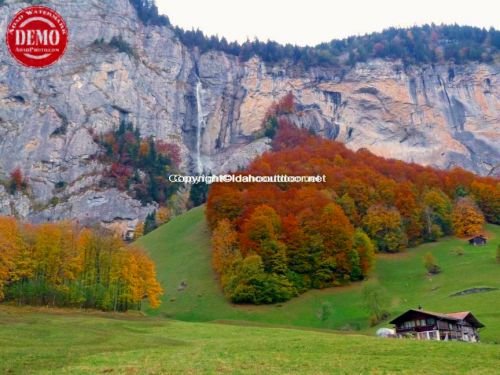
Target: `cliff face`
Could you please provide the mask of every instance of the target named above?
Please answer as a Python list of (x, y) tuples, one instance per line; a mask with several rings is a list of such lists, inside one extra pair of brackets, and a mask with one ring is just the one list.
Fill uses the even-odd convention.
[[(270, 105), (291, 90), (295, 95), (300, 110), (294, 121), (326, 137), (343, 142), (352, 149), (367, 148), (379, 155), (445, 168), (457, 165), (481, 174), (499, 174), (497, 167), (500, 163), (499, 65), (426, 66), (403, 69), (399, 63), (375, 60), (346, 71), (335, 69), (315, 69), (305, 72), (294, 66), (267, 66), (256, 58), (243, 63), (218, 51), (200, 55), (182, 45), (168, 27), (143, 27), (127, 0), (48, 1), (48, 4), (62, 14), (70, 28), (70, 44), (64, 58), (53, 67), (41, 70), (27, 70), (11, 59), (5, 45), (1, 42), (0, 89), (0, 178), (4, 178), (18, 166), (30, 180), (31, 192), (27, 195), (10, 196), (0, 185), (0, 214), (14, 214), (33, 220), (72, 218), (90, 221), (134, 223), (152, 210), (153, 206), (144, 207), (124, 193), (97, 188), (103, 167), (92, 157), (98, 150), (92, 135), (115, 128), (121, 119), (131, 120), (145, 134), (180, 145), (184, 171), (227, 171), (245, 164), (268, 148), (268, 140), (259, 136), (263, 118)], [(4, 32), (12, 14), (29, 4), (8, 0), (0, 9), (0, 29)], [(93, 43), (99, 38), (108, 43), (113, 36), (120, 36), (132, 46), (133, 53), (127, 54), (107, 45)]]

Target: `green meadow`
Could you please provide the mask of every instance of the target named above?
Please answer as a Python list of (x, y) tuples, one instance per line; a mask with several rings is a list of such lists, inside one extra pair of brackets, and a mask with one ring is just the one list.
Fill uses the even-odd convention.
[(417, 373), (468, 374), (494, 374), (500, 365), (500, 346), (490, 344), (471, 344), (456, 342), (430, 342), (407, 340), (385, 339), (355, 335), (293, 329), (236, 326), (212, 323), (200, 323), (184, 322), (126, 314), (81, 313), (70, 311), (35, 309), (0, 306), (0, 374), (253, 374), (413, 374)]
[[(157, 264), (158, 276), (166, 291), (162, 306), (157, 310), (146, 311), (151, 315), (194, 322), (221, 321), (246, 324), (289, 326), (339, 330), (373, 335), (376, 328), (390, 325), (383, 323), (376, 327), (369, 327), (369, 314), (364, 305), (362, 293), (365, 284), (378, 284), (390, 300), (388, 308), (392, 317), (410, 308), (415, 308), (420, 305), (427, 310), (441, 312), (472, 311), (485, 326), (481, 333), (481, 339), (486, 342), (500, 342), (500, 265), (495, 260), (495, 250), (500, 240), (500, 227), (491, 225), (487, 226), (489, 241), (486, 246), (478, 247), (471, 246), (464, 240), (451, 237), (410, 249), (401, 254), (377, 256), (376, 267), (369, 280), (344, 287), (310, 291), (285, 303), (267, 306), (233, 305), (225, 299), (211, 268), (209, 232), (205, 222), (203, 208), (199, 207), (177, 218), (137, 241), (147, 249)], [(428, 276), (423, 265), (423, 257), (426, 252), (432, 252), (442, 269), (442, 273), (432, 277)], [(475, 288), (499, 288), (493, 291), (456, 296), (452, 294)], [(326, 304), (330, 312), (328, 319), (321, 319), (320, 309)]]

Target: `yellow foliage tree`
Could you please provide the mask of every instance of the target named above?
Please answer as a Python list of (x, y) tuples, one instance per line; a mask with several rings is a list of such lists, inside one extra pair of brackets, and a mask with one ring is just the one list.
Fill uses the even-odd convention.
[(143, 236), (144, 234), (144, 222), (139, 222), (135, 228), (134, 231), (134, 239), (137, 239)]
[(138, 302), (147, 297), (152, 308), (157, 308), (161, 303), (160, 297), (164, 292), (158, 280), (157, 282), (155, 265), (143, 250), (139, 248), (132, 248), (129, 252), (136, 262), (138, 266), (138, 273), (140, 285), (140, 294), (136, 296), (139, 297)]
[(162, 225), (163, 224), (170, 220), (171, 216), (170, 210), (166, 207), (160, 207), (156, 212), (156, 221), (158, 225)]
[(117, 237), (103, 230), (78, 228), (70, 223), (49, 223), (38, 225), (19, 225), (14, 218), (0, 217), (0, 301), (6, 296), (19, 303), (96, 308), (104, 310), (126, 310), (130, 308), (140, 308), (142, 299), (149, 299), (152, 308), (159, 306), (162, 289), (157, 279), (154, 264), (145, 252), (136, 247), (129, 248)]
[(398, 252), (405, 248), (407, 243), (407, 239), (402, 229), (401, 217), (398, 210), (392, 207), (387, 207), (380, 205), (375, 205), (370, 207), (366, 215), (363, 220), (363, 225), (367, 233), (373, 240), (377, 247), (378, 251), (389, 252)]
[(8, 282), (12, 275), (11, 274), (15, 268), (15, 259), (23, 246), (23, 242), (20, 233), (18, 225), (14, 219), (5, 217), (0, 217), (0, 300), (4, 299), (4, 287)]

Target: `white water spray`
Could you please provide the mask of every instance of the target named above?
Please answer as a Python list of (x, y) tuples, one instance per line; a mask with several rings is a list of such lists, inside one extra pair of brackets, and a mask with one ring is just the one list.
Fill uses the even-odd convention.
[(197, 132), (196, 145), (197, 161), (196, 159), (197, 167), (197, 171), (200, 175), (203, 171), (203, 167), (201, 157), (201, 138), (202, 130), (205, 126), (203, 110), (202, 103), (202, 83), (198, 80), (196, 87), (197, 116)]

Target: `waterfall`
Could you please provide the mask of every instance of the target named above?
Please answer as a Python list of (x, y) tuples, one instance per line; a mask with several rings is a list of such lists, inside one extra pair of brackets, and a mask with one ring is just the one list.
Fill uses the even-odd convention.
[(196, 91), (197, 113), (197, 123), (196, 146), (196, 161), (197, 171), (200, 175), (203, 171), (203, 167), (201, 157), (201, 141), (202, 129), (205, 127), (203, 110), (202, 103), (202, 85), (199, 79), (196, 84)]

